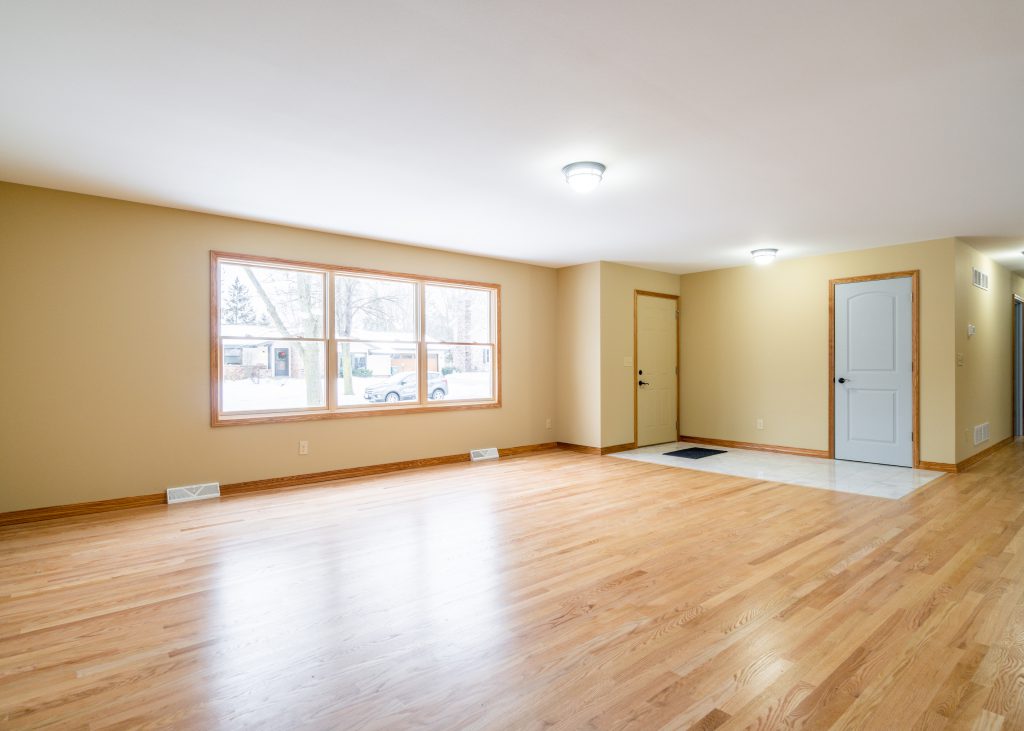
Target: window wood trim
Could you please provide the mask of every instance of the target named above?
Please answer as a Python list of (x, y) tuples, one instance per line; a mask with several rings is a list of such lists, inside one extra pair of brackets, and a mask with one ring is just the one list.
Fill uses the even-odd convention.
[[(500, 408), (502, 404), (501, 284), (328, 264), (210, 250), (210, 414), (212, 427), (255, 424), (354, 418), (442, 411), (459, 411)], [(324, 294), (326, 318), (324, 325), (325, 368), (325, 406), (294, 410), (267, 410), (221, 413), (221, 383), (220, 315), (221, 297), (218, 268), (222, 260), (257, 266), (284, 267), (325, 273), (325, 289)], [(408, 342), (417, 346), (419, 380), (418, 401), (407, 405), (398, 404), (386, 406), (363, 404), (336, 408), (331, 402), (337, 397), (330, 383), (332, 374), (337, 372), (337, 344), (350, 338), (336, 338), (334, 330), (333, 274), (399, 279), (417, 282), (419, 330), (417, 340)], [(427, 351), (431, 345), (459, 345), (459, 343), (428, 342), (426, 338), (425, 285), (431, 283), (489, 290), (493, 292), (492, 311), (493, 342), (466, 344), (492, 348), (492, 378), (493, 400), (429, 401), (427, 393)], [(274, 340), (322, 341), (317, 338), (281, 337)]]

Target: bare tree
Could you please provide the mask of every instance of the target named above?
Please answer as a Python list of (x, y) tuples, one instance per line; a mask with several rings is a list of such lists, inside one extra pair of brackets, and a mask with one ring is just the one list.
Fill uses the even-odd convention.
[[(316, 301), (312, 284), (315, 278), (299, 276), (294, 279), (284, 280), (289, 285), (294, 285), (294, 296), (271, 298), (260, 281), (256, 276), (252, 268), (246, 266), (245, 271), (249, 280), (266, 309), (271, 321), (282, 335), (294, 335), (285, 322), (279, 309), (279, 305), (289, 305), (294, 309), (290, 314), (300, 324), (299, 333), (306, 336), (315, 335), (319, 329), (323, 305), (321, 301)], [(300, 341), (293, 341), (302, 358), (308, 404), (319, 403), (324, 399), (322, 380), (322, 358), (316, 353), (316, 349)]]
[[(369, 285), (366, 280), (350, 277), (338, 277), (335, 282), (335, 324), (337, 337), (342, 339), (339, 345), (339, 357), (342, 374), (344, 395), (353, 395), (351, 343), (348, 339), (352, 337), (354, 324), (360, 316), (365, 329), (391, 333), (414, 328), (412, 303), (399, 293), (385, 294), (381, 292), (381, 283), (374, 281), (374, 285)], [(409, 286), (402, 283), (397, 287)]]
[[(441, 341), (454, 342), (469, 342), (473, 340), (473, 300), (469, 290), (446, 287), (438, 287), (432, 291), (430, 299), (430, 320), (434, 336)], [(474, 368), (472, 360), (472, 346), (458, 345), (449, 347), (449, 357), (451, 365), (463, 372), (471, 372)]]

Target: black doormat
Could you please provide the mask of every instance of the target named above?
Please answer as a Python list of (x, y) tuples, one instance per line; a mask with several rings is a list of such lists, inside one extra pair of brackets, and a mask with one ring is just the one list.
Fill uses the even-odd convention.
[(727, 450), (720, 450), (696, 447), (672, 451), (664, 454), (667, 456), (672, 456), (690, 459), (699, 459), (710, 456), (725, 453)]

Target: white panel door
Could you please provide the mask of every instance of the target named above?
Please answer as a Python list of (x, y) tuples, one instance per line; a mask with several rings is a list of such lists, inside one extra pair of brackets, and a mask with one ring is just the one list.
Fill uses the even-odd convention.
[(906, 277), (835, 285), (835, 457), (841, 459), (913, 467), (912, 279)]
[(637, 382), (637, 442), (639, 446), (677, 441), (678, 433), (676, 421), (678, 396), (677, 389), (677, 300), (640, 294), (637, 298), (637, 353), (635, 365)]

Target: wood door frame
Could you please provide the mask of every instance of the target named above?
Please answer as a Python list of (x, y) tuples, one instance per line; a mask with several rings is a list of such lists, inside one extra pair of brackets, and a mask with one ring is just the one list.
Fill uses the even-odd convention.
[(678, 440), (680, 410), (679, 403), (681, 390), (680, 385), (679, 352), (681, 340), (679, 330), (680, 325), (679, 306), (680, 295), (634, 289), (633, 308), (633, 363), (632, 372), (633, 394), (633, 432), (634, 436), (633, 443), (634, 448), (638, 446), (639, 435), (638, 430), (638, 303), (640, 296), (657, 297), (676, 301), (676, 334), (675, 365), (677, 385), (677, 391), (675, 400), (676, 422), (674, 438)]
[(916, 468), (921, 466), (920, 451), (920, 303), (919, 289), (920, 270), (909, 270), (897, 272), (844, 278), (830, 279), (829, 284), (828, 396), (829, 443), (828, 452), (830, 460), (835, 458), (835, 285), (903, 278), (910, 278), (912, 286), (912, 301), (911, 305), (912, 323), (912, 447), (913, 451), (912, 464)]
[(1016, 308), (1018, 303), (1022, 303), (1022, 319), (1024, 319), (1024, 297), (1015, 293), (1011, 293), (1011, 326), (1012, 330), (1011, 341), (1011, 398), (1012, 402), (1011, 417), (1011, 429), (1010, 431), (1011, 439), (1016, 438), (1017, 424), (1017, 414), (1019, 407), (1016, 380), (1017, 356), (1017, 335)]

